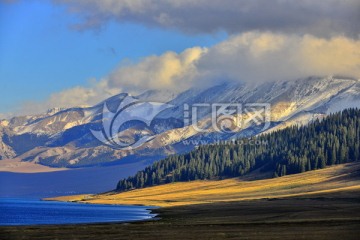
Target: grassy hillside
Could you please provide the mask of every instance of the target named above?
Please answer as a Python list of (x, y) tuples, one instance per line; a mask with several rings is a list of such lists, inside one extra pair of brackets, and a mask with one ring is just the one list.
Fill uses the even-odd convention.
[(180, 182), (140, 189), (120, 193), (114, 192), (97, 195), (87, 195), (63, 197), (53, 199), (53, 200), (72, 201), (82, 201), (90, 203), (121, 204), (135, 204), (159, 206), (165, 207), (209, 203), (236, 201), (270, 198), (299, 197), (301, 196), (308, 197), (315, 194), (330, 193), (337, 193), (340, 195), (349, 191), (360, 191), (360, 162), (351, 163), (338, 165), (319, 170), (311, 171), (299, 174), (285, 176), (277, 178), (260, 180), (254, 180), (258, 173), (254, 173), (245, 177), (214, 181), (204, 180), (200, 180), (188, 182)]
[(324, 119), (315, 121), (306, 126), (295, 126), (271, 133), (248, 139), (242, 139), (237, 141), (211, 145), (204, 145), (187, 154), (170, 156), (163, 160), (159, 161), (130, 177), (119, 181), (117, 187), (119, 192), (176, 182), (185, 182), (197, 180), (211, 180), (237, 177), (246, 175), (254, 171), (262, 170), (270, 173), (272, 177), (294, 174), (324, 168), (328, 166), (356, 161), (360, 160), (360, 109), (348, 109), (341, 112), (330, 115)]

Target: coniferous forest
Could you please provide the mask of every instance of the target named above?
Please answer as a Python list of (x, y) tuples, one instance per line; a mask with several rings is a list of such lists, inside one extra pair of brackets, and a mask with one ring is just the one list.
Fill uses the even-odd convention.
[(156, 162), (134, 176), (118, 181), (117, 191), (122, 191), (167, 183), (203, 179), (221, 179), (241, 176), (257, 169), (270, 172), (276, 177), (323, 168), (327, 166), (360, 160), (360, 109), (348, 109), (341, 112), (332, 114), (321, 120), (316, 120), (305, 126), (293, 126), (285, 129), (251, 138), (226, 143), (200, 146), (196, 149), (186, 154), (169, 156), (165, 159)]

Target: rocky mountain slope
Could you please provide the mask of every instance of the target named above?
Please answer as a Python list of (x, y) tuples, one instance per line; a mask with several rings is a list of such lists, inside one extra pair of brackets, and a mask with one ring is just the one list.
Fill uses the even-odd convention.
[[(115, 164), (119, 162), (137, 161), (146, 158), (150, 161), (171, 154), (189, 151), (199, 144), (258, 134), (265, 131), (271, 131), (295, 124), (305, 124), (314, 119), (345, 108), (360, 106), (360, 80), (341, 77), (312, 77), (293, 81), (281, 81), (262, 83), (225, 83), (207, 88), (194, 88), (180, 93), (151, 90), (138, 96), (133, 96), (123, 93), (112, 97), (92, 107), (84, 108), (53, 109), (44, 114), (29, 116), (21, 116), (6, 120), (0, 120), (0, 159), (10, 159), (16, 157), (26, 161), (54, 167), (78, 167)], [(231, 131), (231, 126), (221, 132), (212, 125), (212, 113), (211, 104), (229, 104), (241, 104), (242, 111), (235, 114), (242, 121), (241, 128)], [(251, 121), (256, 107), (261, 107), (264, 103), (270, 106), (270, 113), (268, 121)], [(200, 132), (191, 124), (194, 116), (193, 107), (203, 103), (203, 107), (197, 107), (196, 125), (204, 130)], [(118, 144), (129, 143), (135, 143), (139, 140), (143, 141), (137, 146), (120, 148)], [(125, 117), (126, 122), (117, 126), (116, 121), (120, 114)], [(105, 136), (105, 144), (93, 134), (97, 131)], [(167, 103), (166, 107), (162, 108), (162, 103)], [(154, 117), (157, 110), (162, 110)]]

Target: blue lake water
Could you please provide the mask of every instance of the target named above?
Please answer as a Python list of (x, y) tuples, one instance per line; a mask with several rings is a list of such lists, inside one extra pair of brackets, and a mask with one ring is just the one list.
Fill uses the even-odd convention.
[(87, 204), (61, 202), (57, 202), (23, 199), (14, 199), (0, 198), (0, 225), (4, 226), (15, 225), (33, 225), (56, 224), (68, 224), (91, 223), (126, 222), (140, 220), (149, 219), (155, 216), (155, 214), (151, 214), (150, 211), (151, 207), (137, 206)]

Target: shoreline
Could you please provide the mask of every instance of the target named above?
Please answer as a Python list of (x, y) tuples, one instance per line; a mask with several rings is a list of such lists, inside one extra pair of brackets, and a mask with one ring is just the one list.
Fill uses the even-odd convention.
[(173, 239), (177, 240), (188, 239), (291, 239), (357, 239), (360, 233), (360, 191), (349, 191), (340, 195), (334, 193), (317, 195), (310, 198), (278, 198), (246, 201), (224, 202), (219, 203), (157, 208), (152, 211), (159, 219), (155, 221), (152, 219), (133, 222), (65, 225), (56, 225), (0, 227), (0, 239), (7, 239), (46, 239), (87, 239), (153, 239), (164, 240)]
[[(161, 208), (163, 207), (161, 206), (150, 205), (142, 204), (129, 204), (123, 203), (125, 204), (119, 203), (105, 203), (107, 202), (101, 203), (103, 202), (98, 202), (94, 203), (85, 201), (81, 199), (77, 200), (76, 199), (72, 200), (66, 200), (67, 197), (79, 196), (81, 195), (71, 195), (69, 196), (64, 196), (45, 198), (40, 198), (40, 201), (59, 202), (71, 203), (88, 204), (99, 205), (122, 206), (134, 206), (145, 207), (149, 207), (152, 209), (146, 209), (149, 210)], [(92, 195), (90, 194), (85, 194), (88, 195)]]
[[(161, 219), (162, 218), (158, 217), (159, 214), (153, 212), (157, 210), (157, 209), (161, 209), (163, 207), (157, 206), (142, 205), (140, 204), (136, 205), (124, 204), (115, 204), (97, 203), (93, 203), (78, 201), (63, 201), (59, 200), (55, 197), (56, 198), (41, 198), (40, 201), (61, 202), (75, 203), (84, 204), (102, 205), (121, 206), (134, 206), (145, 207), (145, 210), (148, 210), (150, 215), (156, 215), (148, 219), (136, 220), (129, 221), (125, 221), (117, 222), (118, 224), (125, 223), (141, 222), (152, 221), (156, 221)], [(102, 223), (84, 223), (85, 225), (88, 224), (102, 224)], [(104, 225), (105, 224), (112, 224), (114, 223), (108, 222), (103, 222)], [(80, 225), (83, 223), (79, 223)]]
[[(96, 204), (76, 202), (47, 201), (42, 199), (10, 198), (0, 198), (0, 203), (1, 207), (4, 211), (0, 219), (0, 227), (42, 227), (51, 226), (84, 225), (115, 224), (128, 224), (138, 222), (156, 221), (160, 219), (158, 213), (154, 212), (159, 208), (152, 206), (133, 206), (100, 204)], [(29, 207), (30, 211), (27, 211), (23, 206)], [(103, 210), (105, 214), (101, 214)]]
[(0, 172), (19, 173), (25, 173), (29, 174), (34, 173), (46, 173), (64, 171), (68, 171), (72, 169), (60, 167), (59, 168), (51, 167), (31, 162), (25, 162), (23, 161), (19, 158), (14, 158), (12, 159), (2, 159), (0, 162)]
[[(157, 221), (161, 219), (156, 216), (150, 218), (137, 220), (128, 220), (120, 221), (104, 222), (100, 222), (80, 223), (71, 223), (51, 224), (40, 224), (20, 225), (0, 225), (0, 229), (9, 227), (11, 228), (15, 227), (14, 228), (20, 227), (18, 228), (37, 227), (41, 228), (44, 227), (48, 227), (75, 226), (80, 226), (103, 225), (110, 225), (127, 224), (143, 222)], [(150, 213), (153, 214), (155, 213)]]

